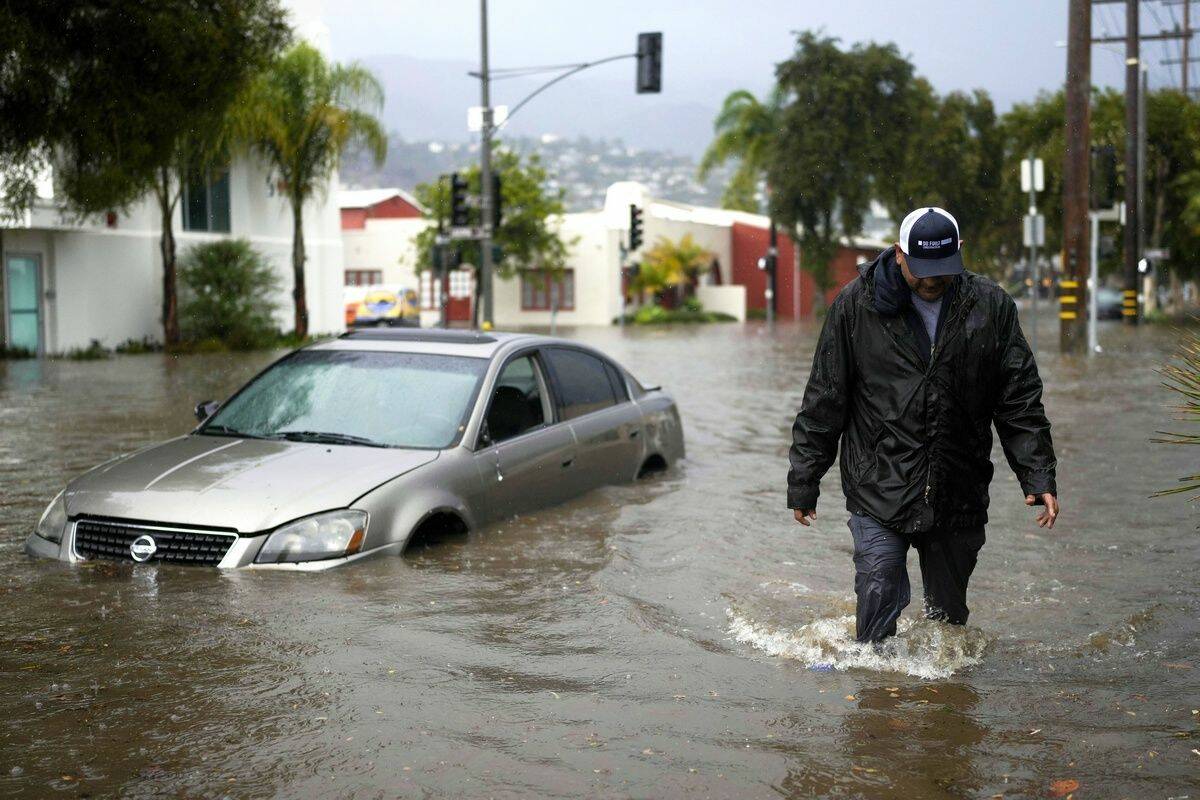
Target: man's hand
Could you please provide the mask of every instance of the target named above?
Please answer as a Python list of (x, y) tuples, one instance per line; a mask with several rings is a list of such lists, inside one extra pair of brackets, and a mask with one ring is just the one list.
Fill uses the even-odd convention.
[(796, 521), (803, 525), (808, 526), (811, 524), (810, 520), (815, 520), (816, 516), (816, 509), (796, 509), (794, 512), (794, 517)]
[(1044, 528), (1053, 528), (1054, 523), (1059, 513), (1059, 505), (1057, 499), (1053, 494), (1048, 493), (1044, 493), (1035, 497), (1034, 495), (1027, 495), (1024, 503), (1028, 506), (1033, 506), (1040, 500), (1043, 507), (1039, 512), (1036, 518), (1038, 526)]

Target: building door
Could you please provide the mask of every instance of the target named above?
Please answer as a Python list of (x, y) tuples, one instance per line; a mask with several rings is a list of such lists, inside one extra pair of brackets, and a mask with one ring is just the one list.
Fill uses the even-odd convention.
[(464, 269), (450, 271), (447, 278), (448, 288), (448, 300), (446, 308), (447, 323), (464, 322), (469, 324), (472, 320), (472, 308), (475, 288), (473, 271)]
[(4, 284), (6, 337), (7, 348), (23, 350), (40, 355), (43, 351), (41, 309), (40, 302), (42, 281), (41, 277), (40, 258), (32, 255), (8, 255), (5, 262)]

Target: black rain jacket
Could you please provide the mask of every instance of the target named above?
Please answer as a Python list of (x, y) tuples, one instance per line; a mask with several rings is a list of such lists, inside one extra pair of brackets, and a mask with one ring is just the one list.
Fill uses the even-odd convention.
[(979, 527), (987, 522), (988, 488), (993, 475), (991, 427), (994, 423), (1007, 459), (1025, 494), (1057, 493), (1050, 426), (1041, 403), (1042, 385), (1032, 353), (1020, 329), (1014, 300), (994, 281), (968, 271), (955, 278), (943, 301), (934, 342), (930, 343), (891, 248), (859, 268), (860, 276), (843, 289), (829, 309), (816, 349), (801, 409), (794, 422), (788, 479), (788, 508), (816, 509), (821, 478), (831, 465), (841, 443), (839, 467), (848, 510), (869, 515), (888, 528), (906, 534)]

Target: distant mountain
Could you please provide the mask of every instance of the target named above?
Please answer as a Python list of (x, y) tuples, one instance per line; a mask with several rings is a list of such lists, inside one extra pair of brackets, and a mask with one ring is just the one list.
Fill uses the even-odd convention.
[[(663, 95), (636, 95), (632, 62), (616, 62), (569, 78), (545, 91), (516, 114), (505, 132), (518, 136), (538, 136), (549, 133), (568, 138), (618, 139), (634, 147), (698, 157), (711, 139), (713, 117), (722, 98), (711, 96), (711, 87), (700, 79), (668, 74)], [(387, 127), (400, 133), (407, 140), (465, 141), (470, 137), (466, 122), (467, 107), (479, 105), (479, 81), (466, 74), (478, 65), (465, 61), (421, 59), (402, 55), (383, 55), (361, 59), (383, 82), (387, 99), (383, 116)], [(553, 75), (499, 80), (493, 83), (492, 104), (513, 106)]]
[[(716, 170), (704, 184), (696, 179), (696, 162), (691, 156), (658, 150), (636, 148), (618, 140), (581, 137), (567, 139), (545, 134), (540, 137), (506, 137), (502, 144), (524, 154), (537, 153), (548, 173), (551, 187), (564, 189), (569, 210), (575, 211), (601, 208), (608, 187), (616, 181), (635, 180), (646, 184), (655, 197), (718, 207), (729, 170)], [(396, 186), (408, 190), (478, 161), (478, 144), (474, 142), (450, 141), (407, 141), (394, 134), (390, 137), (387, 160), (379, 169), (362, 154), (349, 154), (342, 167), (340, 178), (343, 185), (363, 188)]]

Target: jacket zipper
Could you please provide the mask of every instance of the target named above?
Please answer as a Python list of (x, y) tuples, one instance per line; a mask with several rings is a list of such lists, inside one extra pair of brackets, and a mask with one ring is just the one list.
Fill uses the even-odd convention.
[[(958, 293), (955, 299), (955, 307), (952, 311), (953, 316), (948, 318), (941, 330), (935, 331), (935, 339), (931, 346), (930, 355), (925, 375), (927, 380), (932, 375), (938, 343), (936, 338), (937, 334), (948, 330), (952, 324), (957, 322), (968, 300), (964, 294)], [(927, 464), (927, 482), (924, 492), (924, 501), (926, 505), (930, 505), (930, 494), (932, 490), (932, 457), (930, 457)]]

